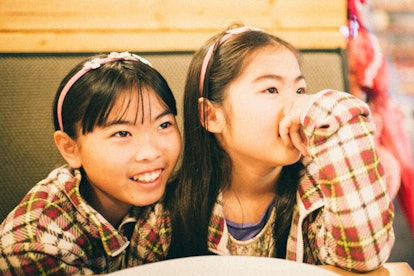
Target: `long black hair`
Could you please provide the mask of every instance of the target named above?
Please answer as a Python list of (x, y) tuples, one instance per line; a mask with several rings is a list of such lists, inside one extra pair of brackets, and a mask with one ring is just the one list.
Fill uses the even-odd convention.
[[(244, 61), (253, 51), (269, 45), (290, 50), (299, 58), (296, 49), (288, 43), (279, 38), (265, 32), (254, 30), (249, 30), (233, 36), (220, 45), (217, 43), (227, 32), (223, 32), (209, 39), (195, 54), (190, 65), (187, 76), (184, 97), (184, 147), (181, 165), (174, 183), (168, 189), (166, 200), (166, 206), (171, 211), (172, 227), (172, 240), (169, 252), (169, 258), (211, 254), (207, 247), (208, 231), (212, 211), (219, 193), (231, 180), (231, 161), (227, 153), (222, 149), (214, 135), (206, 130), (203, 126), (199, 116), (204, 110), (199, 110), (198, 100), (200, 96), (207, 98), (212, 102), (221, 103), (224, 98), (224, 91), (230, 82), (238, 76), (244, 67)], [(275, 256), (284, 258), (286, 253), (286, 244), (292, 217), (302, 164), (298, 162), (283, 168), (278, 183), (275, 183), (276, 203), (276, 219), (274, 227), (274, 238), (276, 242), (276, 249)], [(204, 87), (200, 92), (200, 73), (204, 57), (210, 47), (216, 43), (216, 49), (206, 69)]]

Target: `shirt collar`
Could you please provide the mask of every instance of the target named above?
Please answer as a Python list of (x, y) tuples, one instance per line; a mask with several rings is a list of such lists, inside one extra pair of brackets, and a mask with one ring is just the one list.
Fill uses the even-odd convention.
[(124, 251), (129, 245), (129, 240), (122, 233), (131, 223), (135, 224), (137, 220), (136, 215), (138, 211), (136, 208), (131, 208), (130, 212), (124, 217), (118, 229), (113, 226), (99, 213), (85, 201), (80, 192), (81, 172), (77, 169), (72, 169), (68, 168), (68, 172), (73, 176), (63, 183), (65, 192), (72, 203), (82, 217), (88, 222), (88, 226), (90, 230), (90, 234), (101, 240), (106, 254), (113, 257), (118, 255)]

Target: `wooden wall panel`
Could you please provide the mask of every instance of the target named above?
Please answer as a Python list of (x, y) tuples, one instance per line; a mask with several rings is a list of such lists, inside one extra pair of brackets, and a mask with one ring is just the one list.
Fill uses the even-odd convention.
[(344, 38), (338, 30), (346, 21), (346, 0), (320, 0), (316, 1), (302, 0), (225, 0), (192, 0), (85, 0), (72, 0), (68, 1), (54, 0), (1, 0), (0, 5), (0, 52), (80, 52), (121, 50), (140, 51), (178, 51), (195, 50), (210, 36), (233, 22), (238, 21), (265, 29), (289, 41), (299, 48), (343, 48), (345, 44)]

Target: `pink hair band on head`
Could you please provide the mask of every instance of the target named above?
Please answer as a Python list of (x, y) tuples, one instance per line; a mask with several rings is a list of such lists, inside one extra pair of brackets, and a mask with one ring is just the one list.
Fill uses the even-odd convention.
[(263, 31), (262, 29), (253, 27), (245, 26), (229, 30), (228, 29), (221, 39), (212, 45), (211, 45), (206, 54), (203, 60), (200, 77), (199, 90), (200, 96), (203, 96), (203, 92), (204, 86), (205, 76), (208, 64), (211, 58), (216, 47), (220, 45), (234, 35), (242, 33), (248, 31)]
[(66, 84), (62, 90), (59, 97), (57, 105), (57, 115), (59, 126), (61, 131), (63, 131), (62, 112), (63, 103), (66, 96), (68, 92), (75, 82), (81, 78), (85, 74), (89, 71), (99, 68), (102, 65), (109, 62), (120, 60), (127, 60), (138, 61), (148, 65), (152, 66), (150, 62), (144, 58), (140, 56), (126, 52), (119, 53), (117, 52), (112, 52), (105, 58), (96, 58), (92, 60), (85, 63), (82, 69), (75, 74)]

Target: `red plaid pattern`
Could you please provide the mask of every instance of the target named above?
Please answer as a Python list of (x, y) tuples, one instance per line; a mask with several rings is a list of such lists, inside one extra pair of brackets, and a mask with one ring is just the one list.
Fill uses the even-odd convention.
[[(375, 150), (373, 136), (374, 126), (371, 121), (369, 108), (365, 103), (347, 93), (326, 90), (317, 94), (303, 119), (304, 129), (309, 141), (309, 148), (312, 158), (303, 159), (306, 169), (298, 190), (298, 200), (294, 211), (286, 258), (306, 263), (335, 265), (349, 270), (364, 271), (375, 269), (387, 260), (394, 242), (393, 221), (393, 206), (386, 193), (384, 173)], [(56, 275), (105, 273), (136, 265), (165, 259), (171, 239), (171, 224), (168, 213), (160, 203), (141, 209), (132, 209), (130, 215), (125, 218), (118, 231), (83, 201), (79, 193), (80, 172), (61, 168), (51, 173), (47, 179), (36, 185), (0, 226), (0, 272), (4, 275)], [(209, 229), (208, 244), (213, 253), (228, 254), (233, 245), (226, 229), (220, 201), (218, 198)], [(245, 243), (245, 252), (253, 252), (257, 256), (267, 256), (274, 246), (270, 229), (266, 227), (250, 245)], [(121, 233), (132, 228), (131, 245)]]
[(128, 263), (128, 267), (159, 261), (166, 259), (168, 253), (168, 249), (171, 241), (171, 221), (168, 212), (164, 210), (162, 204), (158, 203), (145, 209), (135, 226), (135, 230), (131, 239), (131, 254)]
[[(338, 266), (348, 270), (368, 271), (376, 268), (387, 260), (394, 242), (394, 234), (392, 226), (394, 213), (392, 203), (386, 194), (384, 172), (374, 147), (374, 126), (371, 121), (369, 108), (365, 103), (348, 93), (326, 90), (315, 95), (314, 101), (303, 118), (304, 129), (309, 141), (309, 148), (312, 158), (303, 159), (306, 166), (306, 171), (298, 190), (298, 201), (294, 213), (287, 249), (286, 259), (315, 264), (328, 264)], [(219, 244), (218, 240), (230, 240), (228, 232), (221, 227), (209, 232), (209, 246), (212, 251), (221, 254), (232, 253), (228, 244)], [(268, 235), (267, 240), (272, 241), (271, 232), (263, 230), (267, 233), (259, 233), (256, 238), (251, 240), (250, 246), (256, 248), (260, 246), (258, 236), (263, 241), (263, 235)], [(224, 224), (224, 216), (220, 208), (216, 206), (213, 216), (215, 225)], [(267, 255), (268, 249), (264, 247), (262, 257)]]
[[(132, 257), (143, 259), (137, 251), (137, 247), (129, 246), (129, 241), (122, 233), (127, 233), (129, 229), (133, 229), (142, 210), (134, 207), (124, 219), (120, 227), (116, 229), (82, 199), (79, 190), (79, 185), (81, 178), (80, 171), (62, 167), (49, 174), (48, 178), (34, 186), (23, 199), (21, 203), (14, 209), (2, 223), (0, 227), (0, 275), (51, 275), (94, 274), (107, 273), (131, 266), (134, 262), (128, 259)], [(138, 224), (143, 225), (147, 216), (139, 220)], [(148, 210), (155, 214), (154, 206), (149, 206)], [(169, 244), (169, 242), (161, 239), (158, 244)], [(155, 243), (149, 250), (158, 251)], [(137, 233), (132, 232), (132, 237), (138, 237)], [(151, 245), (151, 239), (147, 245)]]

